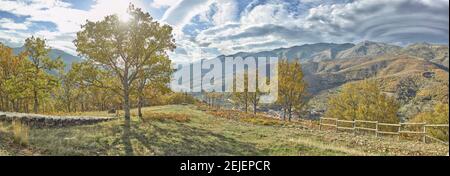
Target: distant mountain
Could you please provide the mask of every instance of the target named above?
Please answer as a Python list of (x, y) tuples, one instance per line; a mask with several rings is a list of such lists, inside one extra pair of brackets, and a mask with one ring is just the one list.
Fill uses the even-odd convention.
[(386, 55), (406, 55), (415, 57), (421, 59), (427, 60), (445, 67), (448, 68), (449, 66), (448, 46), (435, 44), (421, 43), (413, 44), (403, 48), (404, 47), (384, 43), (368, 41), (364, 41), (357, 44), (346, 43), (342, 44), (326, 43), (308, 44), (286, 48), (281, 48), (269, 51), (255, 52), (242, 52), (231, 55), (222, 55), (217, 57), (222, 59), (226, 57), (242, 57), (244, 58), (249, 56), (258, 57), (273, 57), (286, 58), (290, 60), (298, 59), (302, 62), (316, 62), (334, 60), (348, 59), (372, 57), (376, 57)]
[(438, 102), (448, 103), (449, 93), (449, 74), (448, 69), (444, 68), (439, 65), (424, 59), (418, 59), (412, 56), (406, 55), (385, 55), (377, 57), (369, 58), (370, 57), (317, 62), (308, 62), (303, 65), (305, 76), (309, 86), (309, 92), (313, 95), (310, 102), (313, 109), (320, 111), (324, 111), (329, 97), (336, 93), (343, 85), (354, 82), (366, 79), (372, 79), (377, 81), (382, 91), (391, 96), (395, 97), (401, 105), (400, 116), (405, 119), (411, 117), (417, 113), (432, 109), (434, 104)]
[(449, 68), (449, 61), (448, 57), (449, 49), (447, 45), (442, 45), (423, 43), (419, 43), (404, 47), (383, 43), (365, 41), (357, 44), (337, 44), (325, 43), (311, 44), (254, 53), (245, 53), (243, 52), (228, 56), (219, 56), (223, 62), (225, 57), (246, 57), (275, 56), (285, 58), (289, 60), (299, 59), (303, 63), (302, 67), (309, 86), (309, 92), (311, 96), (310, 106), (312, 111), (323, 112), (326, 108), (326, 103), (329, 97), (344, 85), (350, 83), (366, 79), (373, 79), (377, 81), (384, 93), (396, 97), (401, 104), (400, 115), (403, 118), (408, 118), (419, 112), (431, 109), (435, 103), (440, 102), (448, 103)]
[(444, 45), (440, 45), (425, 43), (416, 43), (418, 44), (413, 44), (408, 46), (402, 50), (402, 54), (406, 54), (430, 61), (435, 63), (440, 64), (448, 68), (449, 66), (449, 50), (448, 46)]
[(369, 41), (365, 41), (360, 43), (359, 43), (355, 46), (339, 53), (336, 57), (338, 59), (358, 58), (361, 57), (370, 57), (379, 56), (390, 53), (398, 53), (402, 48), (398, 46), (382, 43), (373, 42)]
[[(61, 57), (63, 61), (66, 66), (66, 70), (71, 67), (72, 63), (77, 62), (81, 62), (82, 60), (80, 57), (74, 56), (63, 51), (58, 49), (51, 49), (51, 51), (49, 53), (50, 58), (55, 59), (59, 57)], [(20, 47), (16, 48), (13, 48), (13, 51), (16, 55), (24, 50), (24, 47)]]
[(258, 57), (275, 57), (286, 58), (290, 60), (297, 59), (304, 62), (309, 61), (318, 61), (335, 59), (337, 54), (342, 51), (346, 50), (355, 46), (354, 44), (347, 43), (343, 44), (325, 43), (318, 43), (316, 44), (307, 44), (299, 46), (296, 46), (288, 48), (282, 48), (269, 51), (257, 52), (255, 53), (243, 52), (232, 55), (226, 56), (219, 56), (220, 58), (229, 57), (242, 57), (244, 58), (249, 56)]

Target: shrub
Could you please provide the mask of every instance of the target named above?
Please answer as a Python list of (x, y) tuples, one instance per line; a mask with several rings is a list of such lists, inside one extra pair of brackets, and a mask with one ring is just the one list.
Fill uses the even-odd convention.
[[(420, 123), (425, 122), (428, 124), (449, 124), (449, 105), (447, 104), (437, 104), (434, 109), (433, 111), (420, 113), (414, 117), (411, 121), (413, 122)], [(430, 127), (428, 128), (427, 129), (427, 133), (432, 136), (438, 139), (449, 142), (449, 131), (448, 127), (436, 127), (432, 128)]]
[(166, 100), (167, 104), (194, 104), (196, 103), (196, 99), (193, 96), (186, 93), (173, 93), (169, 95)]
[(23, 123), (19, 120), (13, 120), (12, 123), (12, 130), (14, 142), (18, 144), (23, 146), (27, 146), (29, 142), (29, 126)]
[(362, 120), (377, 121), (385, 123), (398, 123), (399, 121), (397, 114), (399, 106), (393, 97), (390, 97), (381, 92), (375, 81), (366, 81), (356, 83), (352, 83), (344, 85), (341, 91), (335, 96), (331, 98), (328, 103), (328, 109), (326, 113), (326, 117), (335, 118), (349, 120)]

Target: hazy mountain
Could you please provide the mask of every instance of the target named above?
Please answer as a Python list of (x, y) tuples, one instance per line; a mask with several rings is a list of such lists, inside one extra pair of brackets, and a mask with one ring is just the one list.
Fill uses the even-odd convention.
[(416, 43), (418, 44), (413, 44), (408, 46), (402, 50), (402, 53), (417, 57), (423, 59), (439, 64), (440, 64), (448, 68), (449, 66), (449, 57), (448, 53), (449, 49), (448, 46), (444, 45), (440, 45), (425, 43)]
[(249, 56), (258, 57), (275, 57), (286, 58), (290, 60), (295, 59), (299, 59), (304, 62), (307, 61), (318, 61), (335, 59), (337, 54), (342, 51), (346, 50), (355, 46), (354, 44), (347, 43), (343, 44), (325, 43), (319, 43), (315, 44), (307, 44), (299, 46), (296, 46), (288, 48), (282, 48), (269, 51), (255, 52), (257, 53), (241, 52), (233, 55), (225, 56), (218, 56), (222, 58), (225, 57), (242, 57), (244, 58)]
[(269, 51), (253, 52), (242, 52), (231, 55), (222, 55), (218, 58), (233, 57), (242, 57), (244, 58), (249, 56), (258, 57), (273, 57), (286, 58), (290, 60), (296, 59), (300, 59), (301, 62), (309, 62), (313, 61), (316, 62), (339, 59), (346, 59), (370, 57), (375, 57), (388, 54), (393, 55), (407, 55), (430, 61), (444, 66), (448, 68), (449, 64), (448, 53), (448, 46), (435, 44), (421, 43), (413, 44), (404, 48), (394, 45), (383, 43), (369, 41), (365, 41), (355, 45), (350, 43), (341, 44), (327, 43), (308, 44), (286, 48), (281, 48)]
[(355, 46), (339, 53), (336, 57), (338, 59), (346, 59), (351, 58), (368, 57), (379, 56), (390, 53), (398, 53), (402, 48), (398, 46), (382, 43), (373, 42), (369, 41), (365, 41), (360, 43), (359, 43)]
[[(416, 113), (426, 110), (431, 109), (436, 102), (448, 102), (448, 93), (449, 75), (448, 68), (449, 64), (448, 53), (448, 46), (424, 43), (419, 43), (404, 47), (383, 43), (367, 41), (356, 44), (333, 44), (321, 43), (298, 46), (254, 53), (239, 53), (229, 56), (234, 57), (238, 56), (242, 57), (275, 56), (287, 58), (291, 60), (298, 58), (303, 62), (303, 70), (309, 86), (309, 91), (311, 94), (311, 108), (317, 110), (322, 111), (326, 109), (326, 103), (329, 97), (335, 93), (342, 85), (366, 79), (375, 79), (386, 94), (396, 97), (401, 104), (400, 115), (405, 118), (410, 117)], [(227, 56), (220, 56), (221, 60)]]
[[(61, 57), (65, 65), (66, 65), (66, 69), (70, 68), (72, 63), (76, 62), (80, 62), (82, 59), (79, 57), (78, 56), (74, 56), (63, 51), (58, 49), (51, 49), (49, 53), (50, 58), (55, 59), (59, 57)], [(24, 49), (24, 47), (19, 47), (17, 48), (13, 48), (14, 53), (17, 54), (23, 51)]]

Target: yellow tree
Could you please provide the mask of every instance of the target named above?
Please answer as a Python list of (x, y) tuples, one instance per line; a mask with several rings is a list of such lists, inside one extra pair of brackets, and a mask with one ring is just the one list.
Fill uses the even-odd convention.
[(60, 69), (63, 65), (61, 58), (53, 60), (49, 57), (49, 53), (51, 49), (46, 45), (45, 39), (37, 38), (33, 36), (31, 38), (27, 38), (24, 45), (26, 54), (30, 57), (31, 63), (33, 68), (33, 74), (31, 82), (30, 82), (32, 87), (34, 104), (33, 112), (37, 113), (39, 109), (39, 98), (49, 93), (58, 83), (56, 77), (47, 72)]
[(365, 80), (355, 83), (351, 83), (344, 85), (338, 94), (330, 98), (328, 102), (328, 106), (326, 114), (327, 117), (349, 120), (364, 120), (377, 121), (385, 123), (398, 123), (399, 119), (397, 113), (399, 106), (395, 99), (395, 98), (388, 96), (381, 91), (375, 81)]
[[(439, 103), (435, 105), (434, 110), (429, 112), (423, 112), (416, 115), (411, 121), (414, 122), (420, 123), (425, 122), (429, 124), (449, 124), (449, 104)], [(433, 136), (444, 141), (448, 141), (449, 139), (449, 128), (447, 127), (434, 127), (436, 128), (431, 128), (427, 129), (427, 133), (428, 133)]]
[[(128, 128), (130, 124), (130, 95), (132, 91), (136, 89), (135, 82), (140, 78), (144, 76), (150, 60), (154, 57), (162, 54), (169, 50), (173, 50), (175, 46), (171, 27), (167, 25), (162, 25), (153, 19), (149, 13), (145, 13), (140, 9), (130, 5), (128, 12), (132, 18), (128, 22), (120, 21), (117, 15), (106, 16), (102, 21), (96, 22), (88, 21), (77, 34), (77, 38), (74, 42), (79, 53), (86, 58), (91, 65), (102, 72), (108, 79), (99, 80), (94, 78), (96, 85), (113, 90), (123, 98), (123, 108), (125, 112), (125, 124)], [(104, 84), (104, 81), (113, 82), (117, 84)]]
[[(249, 102), (250, 92), (249, 94), (248, 79), (248, 74), (246, 71), (244, 74), (244, 87), (243, 92), (238, 92), (236, 91), (231, 94), (231, 99), (235, 105), (235, 106), (242, 107), (242, 108), (246, 114), (248, 112)], [(233, 86), (235, 86), (234, 84)], [(233, 88), (234, 90), (234, 87)]]
[(20, 110), (20, 106), (21, 104), (25, 107), (21, 108), (26, 112), (28, 111), (27, 106), (23, 104), (28, 102), (26, 101), (30, 96), (30, 82), (32, 78), (31, 62), (28, 59), (26, 54), (22, 52), (18, 55), (14, 55), (12, 49), (0, 43), (0, 99), (1, 103), (0, 110), (4, 111), (8, 111), (12, 110), (16, 112)]
[(145, 88), (151, 87), (152, 90), (158, 89), (162, 90), (167, 89), (167, 84), (170, 82), (173, 71), (171, 64), (171, 60), (165, 55), (159, 55), (150, 58), (146, 64), (145, 69), (142, 69), (140, 74), (142, 74), (136, 82), (138, 101), (138, 116), (142, 119), (143, 114), (142, 113), (142, 107), (144, 106)]
[(297, 61), (290, 62), (286, 60), (280, 60), (279, 65), (279, 73), (278, 78), (279, 82), (279, 86), (278, 91), (279, 89), (277, 104), (281, 105), (283, 112), (283, 119), (285, 119), (287, 114), (290, 121), (292, 117), (293, 111), (299, 111), (303, 108), (306, 103), (307, 89), (307, 82), (303, 79), (304, 75), (301, 66), (301, 64)]

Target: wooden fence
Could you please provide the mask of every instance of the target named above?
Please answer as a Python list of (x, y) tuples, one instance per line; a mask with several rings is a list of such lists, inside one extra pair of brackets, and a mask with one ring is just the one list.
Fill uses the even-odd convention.
[[(377, 138), (380, 134), (397, 135), (399, 139), (402, 134), (415, 135), (419, 135), (422, 139), (422, 141), (426, 143), (426, 139), (428, 138), (435, 141), (448, 145), (449, 143), (436, 138), (427, 134), (427, 128), (449, 128), (449, 124), (438, 124), (416, 123), (400, 123), (396, 124), (384, 123), (380, 123), (377, 121), (353, 120), (354, 121), (346, 120), (341, 120), (333, 118), (320, 118), (319, 127), (319, 131), (325, 126), (334, 128), (337, 132), (340, 130), (349, 130), (356, 134), (357, 131), (364, 131), (373, 132)], [(392, 131), (383, 131), (381, 127), (391, 127), (391, 129), (397, 129)], [(409, 129), (405, 127), (416, 127), (417, 131), (407, 130)], [(341, 124), (348, 124), (346, 125), (339, 125)], [(330, 123), (324, 123), (328, 121)]]

